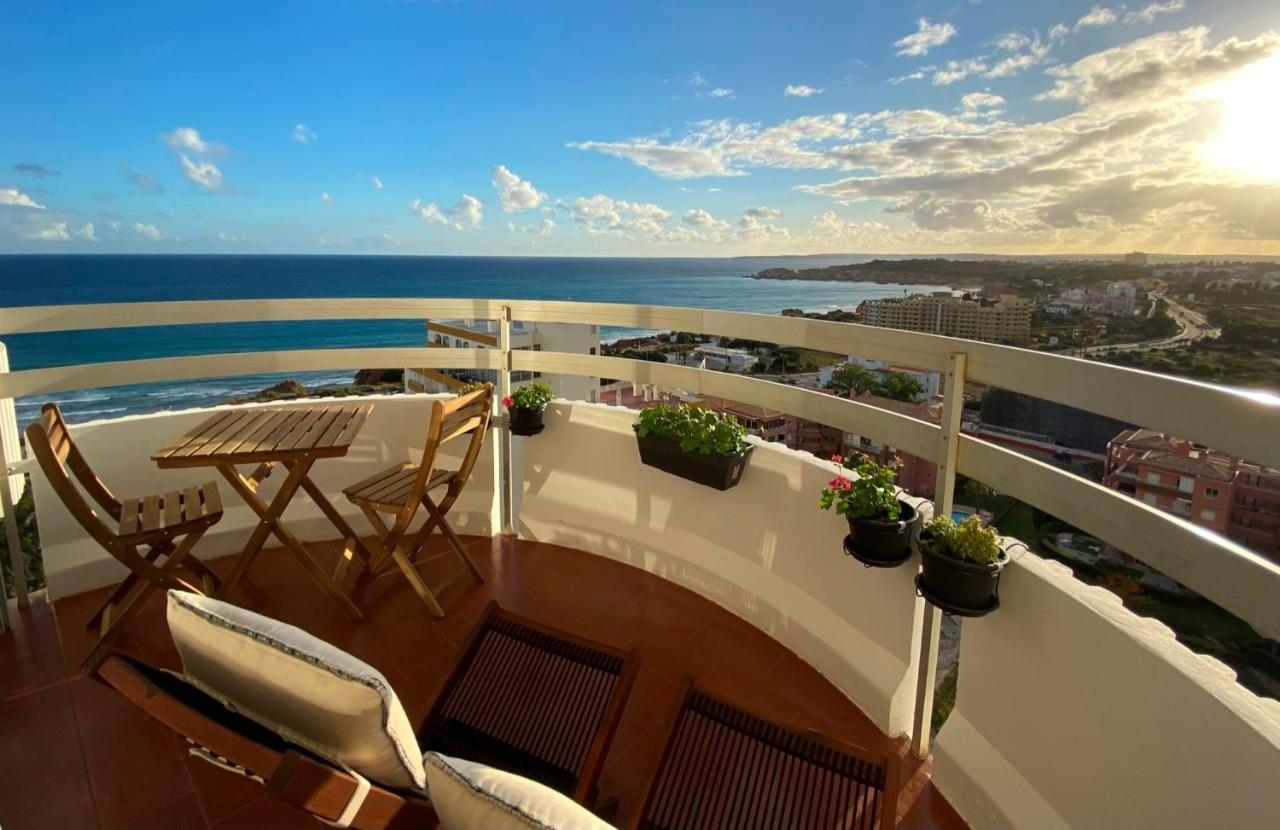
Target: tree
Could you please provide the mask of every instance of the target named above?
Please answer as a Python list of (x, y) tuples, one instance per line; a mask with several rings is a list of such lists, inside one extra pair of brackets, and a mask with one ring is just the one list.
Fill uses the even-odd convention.
[(834, 389), (842, 396), (848, 396), (851, 390), (860, 395), (869, 392), (874, 395), (907, 402), (915, 401), (923, 395), (924, 387), (918, 379), (906, 373), (896, 372), (877, 373), (854, 364), (845, 364), (835, 369), (827, 388)]
[(914, 376), (899, 372), (889, 372), (884, 375), (879, 384), (879, 391), (875, 394), (901, 401), (911, 402), (920, 398), (924, 392), (923, 384)]
[(833, 389), (843, 397), (848, 396), (851, 390), (860, 395), (868, 391), (878, 395), (879, 378), (874, 372), (854, 364), (846, 364), (836, 368), (833, 372), (831, 381), (827, 384), (827, 388)]

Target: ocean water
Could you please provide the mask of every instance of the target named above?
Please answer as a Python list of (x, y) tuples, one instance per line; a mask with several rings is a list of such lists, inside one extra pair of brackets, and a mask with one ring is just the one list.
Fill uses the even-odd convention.
[[(742, 277), (770, 267), (814, 267), (858, 261), (860, 257), (794, 257), (653, 259), (329, 256), (0, 256), (0, 304), (8, 306), (176, 300), (381, 296), (539, 299), (670, 305), (772, 313), (791, 306), (817, 311), (851, 307), (865, 299), (938, 288), (865, 283), (753, 280)], [(377, 320), (216, 324), (4, 336), (13, 370), (117, 360), (261, 350), (422, 345), (424, 338), (421, 320)], [(211, 405), (265, 388), (289, 376), (309, 386), (349, 383), (352, 372), (286, 375), (262, 375), (92, 389), (59, 394), (58, 401), (72, 421)], [(19, 423), (34, 417), (44, 400), (18, 399)], [(601, 332), (605, 340), (638, 334), (634, 330), (607, 328)]]

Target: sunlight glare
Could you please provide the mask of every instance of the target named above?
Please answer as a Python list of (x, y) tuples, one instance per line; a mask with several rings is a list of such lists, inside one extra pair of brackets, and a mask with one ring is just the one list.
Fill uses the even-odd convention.
[(1222, 100), (1222, 113), (1218, 131), (1204, 146), (1204, 157), (1213, 165), (1251, 181), (1280, 181), (1280, 151), (1276, 148), (1280, 135), (1280, 107), (1275, 106), (1277, 93), (1280, 88), (1280, 51), (1264, 60), (1247, 67), (1214, 87), (1213, 94)]

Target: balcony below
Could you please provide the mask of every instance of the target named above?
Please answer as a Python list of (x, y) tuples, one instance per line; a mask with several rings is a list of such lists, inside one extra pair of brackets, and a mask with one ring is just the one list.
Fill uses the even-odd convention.
[[(846, 697), (802, 659), (754, 627), (707, 599), (639, 568), (554, 544), (467, 536), (468, 545), (487, 576), (484, 584), (460, 579), (440, 597), (449, 615), (433, 619), (398, 573), (377, 580), (365, 597), (366, 620), (350, 623), (282, 549), (265, 550), (250, 575), (259, 597), (243, 589), (233, 599), (322, 637), (378, 667), (397, 690), (413, 722), (423, 719), (451, 666), (460, 642), (490, 598), (533, 619), (614, 645), (639, 647), (643, 667), (602, 774), (601, 797), (617, 797), (622, 809), (641, 793), (641, 778), (661, 749), (658, 722), (674, 701), (682, 673), (690, 671), (704, 688), (795, 729), (816, 731), (880, 752), (890, 740)], [(0, 763), (0, 824), (7, 828), (319, 828), (314, 819), (264, 795), (264, 788), (190, 757), (181, 741), (107, 689), (75, 671), (93, 641), (84, 624), (107, 590), (98, 588), (49, 603), (39, 599), (17, 620), (14, 635), (0, 643)], [(901, 803), (902, 828), (961, 828), (966, 826), (929, 781), (927, 767), (916, 767)], [(178, 657), (167, 634), (162, 597), (157, 594), (119, 642), (121, 649), (163, 667), (179, 669)], [(429, 557), (422, 571), (432, 585), (445, 581), (460, 564), (452, 554)], [(320, 542), (308, 546), (322, 563), (331, 566), (339, 552), (337, 544)], [(224, 576), (232, 562), (225, 556), (210, 562)]]

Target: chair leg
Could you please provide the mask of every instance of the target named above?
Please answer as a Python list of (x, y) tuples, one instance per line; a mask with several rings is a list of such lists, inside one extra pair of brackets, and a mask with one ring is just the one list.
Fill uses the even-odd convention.
[[(86, 628), (90, 630), (99, 629), (109, 611), (125, 598), (140, 578), (137, 572), (131, 571), (95, 612), (86, 623)], [(172, 550), (172, 545), (167, 543), (158, 543), (150, 549), (144, 557), (149, 562), (154, 563), (159, 556)]]
[(104, 608), (104, 622), (97, 643), (81, 664), (81, 669), (87, 673), (92, 673), (107, 655), (112, 645), (128, 622), (134, 617), (158, 587), (165, 586), (190, 590), (194, 587), (173, 574), (206, 530), (202, 528), (188, 533), (175, 548), (164, 542), (172, 551), (162, 566), (157, 567), (139, 553), (134, 545), (126, 548), (124, 559), (145, 562), (145, 566), (135, 572), (144, 582), (121, 607), (118, 616), (114, 613), (116, 606), (112, 605)]
[(428, 497), (424, 496), (423, 503), (430, 515), (438, 524), (452, 547), (470, 570), (478, 582), (485, 582), (484, 577), (474, 560), (448, 522), (446, 517)]
[(415, 591), (427, 606), (433, 615), (441, 618), (445, 616), (444, 610), (416, 569), (413, 562), (409, 558), (397, 545), (391, 549), (390, 555), (398, 566)]

